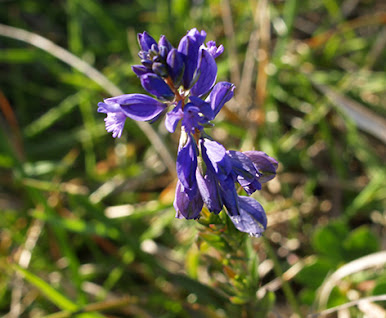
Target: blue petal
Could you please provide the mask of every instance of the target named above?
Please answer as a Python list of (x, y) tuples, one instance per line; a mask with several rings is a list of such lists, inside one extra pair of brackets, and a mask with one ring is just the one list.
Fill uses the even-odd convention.
[(179, 218), (194, 219), (198, 219), (203, 206), (203, 202), (200, 193), (197, 189), (193, 195), (188, 195), (185, 189), (179, 180), (177, 183), (174, 203), (173, 204), (176, 211), (176, 217)]
[(198, 168), (196, 172), (196, 177), (199, 190), (203, 200), (210, 212), (219, 213), (222, 209), (223, 204), (222, 201), (219, 186), (215, 174), (209, 170), (207, 170), (204, 176), (201, 173)]
[(226, 208), (228, 213), (230, 216), (239, 215), (238, 195), (236, 190), (234, 180), (232, 176), (229, 176), (225, 179), (220, 181), (219, 186), (220, 184), (220, 190), (222, 201)]
[(201, 96), (207, 93), (211, 89), (214, 84), (216, 80), (217, 74), (217, 66), (213, 56), (205, 49), (201, 48), (200, 51), (201, 57), (198, 70), (200, 75), (197, 81), (194, 85), (191, 90), (191, 94), (194, 96)]
[(180, 101), (176, 107), (172, 110), (166, 114), (165, 125), (167, 130), (171, 133), (172, 133), (175, 131), (179, 121), (182, 119), (184, 114), (181, 108), (182, 102)]
[(243, 153), (236, 151), (227, 151), (228, 155), (230, 159), (232, 166), (232, 170), (238, 181), (245, 191), (250, 195), (257, 190), (261, 190), (261, 185), (258, 181), (259, 175), (254, 165), (247, 155)]
[(206, 44), (206, 50), (214, 57), (212, 58), (217, 58), (219, 56), (223, 53), (224, 49), (223, 45), (221, 45), (217, 47), (215, 42), (213, 41), (208, 41)]
[(166, 106), (158, 101), (146, 95), (140, 94), (126, 94), (104, 100), (104, 103), (99, 103), (98, 106), (103, 105), (104, 108), (108, 107), (109, 112), (116, 112), (115, 109), (119, 106), (120, 111), (124, 113), (126, 116), (139, 121), (146, 121), (154, 119), (157, 116), (164, 110)]
[(214, 117), (213, 114), (213, 112), (209, 103), (204, 101), (200, 98), (195, 96), (190, 96), (189, 98), (193, 105), (197, 106), (202, 114), (209, 120), (209, 119)]
[[(121, 106), (114, 100), (118, 97), (112, 97), (114, 98), (105, 99), (104, 102), (99, 102), (97, 111), (101, 113), (109, 113), (122, 112)], [(120, 95), (123, 96), (125, 95)]]
[(177, 175), (184, 188), (191, 189), (195, 188), (197, 185), (195, 173), (197, 168), (197, 151), (195, 143), (193, 137), (189, 134), (183, 132), (181, 133), (179, 149), (177, 156), (176, 165)]
[(238, 197), (239, 209), (239, 215), (229, 215), (234, 224), (236, 228), (240, 231), (245, 232), (253, 236), (259, 236), (263, 233), (266, 228), (267, 224), (267, 220), (265, 212), (261, 204), (252, 198), (250, 197), (240, 196)]
[(199, 50), (205, 39), (206, 35), (205, 31), (198, 32), (198, 30), (194, 28), (187, 33), (187, 35), (182, 38), (180, 42), (178, 47), (178, 51), (182, 53), (184, 57), (185, 69), (183, 79), (183, 84), (186, 89), (190, 88), (194, 81), (194, 79), (197, 69), (199, 58)]
[(211, 92), (206, 101), (209, 102), (213, 111), (214, 115), (213, 119), (221, 109), (226, 102), (230, 100), (233, 96), (234, 84), (227, 82), (218, 82), (214, 87)]
[(260, 174), (260, 176), (259, 181), (263, 183), (264, 183), (274, 178), (276, 174), (276, 171), (278, 167), (278, 162), (273, 158), (269, 156), (265, 153), (261, 151), (245, 151), (247, 152), (242, 152), (249, 157), (249, 158), (253, 163)]
[(232, 170), (232, 166), (225, 149), (220, 143), (207, 139), (201, 139), (201, 146), (202, 156), (204, 161), (208, 168), (212, 170), (216, 175), (218, 179), (223, 179), (227, 178), (230, 174)]
[(184, 110), (184, 115), (182, 120), (182, 124), (187, 132), (191, 132), (194, 133), (198, 128), (199, 130), (203, 127), (199, 126), (201, 125), (202, 117), (198, 114), (200, 113), (200, 109), (196, 106), (191, 103), (189, 103), (185, 105)]
[(174, 98), (174, 94), (170, 88), (161, 77), (160, 77), (155, 74), (150, 73), (140, 76), (141, 83), (143, 87), (144, 88), (151, 94), (163, 100), (171, 100)]

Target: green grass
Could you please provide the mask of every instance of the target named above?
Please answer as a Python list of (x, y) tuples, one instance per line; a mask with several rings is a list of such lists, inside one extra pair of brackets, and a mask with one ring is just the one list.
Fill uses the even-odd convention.
[[(56, 55), (58, 49), (43, 49), (18, 39), (15, 29), (7, 33), (0, 27), (0, 313), (6, 317), (264, 317), (277, 314), (286, 317), (295, 312), (301, 316), (344, 304), (359, 298), (386, 295), (384, 267), (371, 264), (337, 282), (324, 305), (320, 298), (321, 285), (338, 269), (364, 256), (380, 252), (384, 244), (385, 210), (386, 206), (384, 160), (386, 153), (385, 142), (385, 12), (381, 13), (382, 2), (377, 0), (359, 1), (228, 1), (210, 0), (199, 2), (177, 0), (145, 1), (33, 1), (0, 1), (0, 23), (38, 34), (77, 56), (95, 70), (76, 69)], [(154, 124), (151, 131), (128, 120), (122, 138), (114, 141), (104, 128), (103, 115), (96, 112), (98, 102), (116, 92), (144, 92), (130, 66), (139, 63), (135, 34), (146, 30), (156, 38), (164, 33), (175, 47), (187, 30), (194, 27), (208, 31), (207, 39), (225, 44), (225, 53), (218, 59), (219, 71), (218, 80), (238, 81), (234, 98), (215, 120), (214, 137), (229, 149), (263, 150), (280, 161), (278, 176), (254, 196), (266, 209), (269, 222), (264, 238), (252, 238), (236, 231), (226, 215), (209, 215), (205, 210), (200, 221), (175, 220), (173, 205), (175, 178), (172, 159), (176, 156), (178, 135), (166, 136), (163, 124)], [(352, 317), (362, 317), (366, 314), (354, 304), (349, 309)], [(385, 297), (374, 299), (381, 310), (385, 310)], [(223, 23), (232, 19), (233, 33)], [(156, 132), (163, 143), (148, 137)], [(243, 65), (252, 61), (253, 69)]]

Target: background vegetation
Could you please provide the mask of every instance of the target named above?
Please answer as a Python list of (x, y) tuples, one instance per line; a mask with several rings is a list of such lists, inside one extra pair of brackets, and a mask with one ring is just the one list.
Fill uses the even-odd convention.
[[(386, 300), (385, 241), (386, 172), (385, 75), (386, 14), (385, 3), (380, 0), (308, 0), (300, 1), (160, 0), (156, 1), (48, 0), (2, 0), (0, 6), (0, 139), (0, 313), (6, 317), (270, 317), (310, 316), (322, 311), (329, 317), (346, 314), (356, 317), (384, 317)], [(213, 135), (229, 149), (259, 149), (278, 159), (280, 166), (278, 176), (255, 195), (267, 210), (269, 226), (263, 238), (252, 238), (236, 231), (223, 215), (215, 217), (204, 211), (200, 222), (174, 219), (173, 201), (175, 182), (173, 166), (165, 157), (175, 157), (178, 137), (166, 134), (163, 124), (152, 125), (164, 141), (162, 158), (156, 150), (159, 143), (146, 137), (146, 133), (131, 120), (127, 120), (123, 138), (114, 141), (104, 128), (104, 115), (96, 112), (97, 102), (114, 94), (144, 92), (130, 66), (138, 63), (136, 33), (146, 30), (156, 38), (163, 34), (176, 46), (187, 30), (194, 27), (207, 30), (207, 39), (225, 44), (225, 52), (219, 60), (219, 79), (236, 83), (236, 96), (216, 119)], [(8, 25), (40, 35), (84, 60), (89, 67), (42, 39), (4, 26)], [(78, 70), (67, 63), (77, 63)]]

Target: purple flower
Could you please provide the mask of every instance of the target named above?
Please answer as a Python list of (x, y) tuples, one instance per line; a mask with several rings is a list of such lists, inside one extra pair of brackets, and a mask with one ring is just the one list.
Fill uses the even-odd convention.
[(120, 137), (127, 117), (140, 121), (155, 121), (166, 113), (165, 125), (167, 130), (173, 134), (181, 122), (181, 132), (176, 163), (177, 174), (178, 178), (174, 203), (177, 218), (195, 219), (199, 218), (204, 203), (210, 211), (217, 214), (224, 208), (237, 229), (255, 236), (260, 236), (267, 226), (266, 215), (261, 205), (253, 198), (246, 196), (238, 196), (237, 183), (250, 195), (261, 188), (261, 184), (270, 180), (275, 176), (278, 162), (261, 151), (250, 151), (244, 152), (228, 151), (219, 143), (211, 139), (204, 129), (213, 126), (211, 122), (223, 107), (233, 96), (235, 87), (232, 83), (222, 82), (215, 84), (217, 76), (216, 58), (223, 53), (224, 47), (211, 41), (204, 44), (206, 33), (193, 28), (181, 40), (177, 48), (173, 47), (165, 36), (161, 36), (158, 42), (146, 32), (138, 34), (141, 64), (132, 66), (132, 70), (139, 78), (144, 89), (156, 98), (141, 94), (128, 94), (109, 98), (98, 104), (98, 112), (107, 114), (105, 121), (107, 131), (112, 133), (114, 138)]
[(122, 131), (126, 118), (129, 117), (138, 121), (150, 121), (154, 119), (163, 112), (166, 106), (154, 99), (146, 95), (140, 94), (126, 94), (106, 99), (102, 102), (98, 103), (98, 112), (104, 113), (108, 114), (105, 120), (107, 132), (113, 132), (113, 137), (121, 137)]
[[(239, 182), (241, 186), (245, 189), (248, 195), (261, 188), (259, 181), (260, 176), (253, 162), (246, 154), (235, 151), (228, 151), (220, 144), (214, 141), (204, 138), (200, 139), (202, 162), (196, 173), (196, 178), (199, 190), (202, 197), (203, 201), (211, 212), (217, 213), (221, 211), (223, 204), (226, 208), (227, 212), (237, 229), (255, 236), (260, 236), (266, 227), (266, 216), (264, 211), (260, 204), (252, 198), (237, 195), (235, 186), (235, 182)], [(262, 155), (259, 153), (252, 152), (248, 154), (255, 159), (258, 164), (258, 160)]]

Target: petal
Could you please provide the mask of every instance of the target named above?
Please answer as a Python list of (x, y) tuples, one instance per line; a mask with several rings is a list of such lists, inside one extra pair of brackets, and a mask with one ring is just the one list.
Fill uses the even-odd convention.
[(194, 77), (196, 73), (199, 60), (199, 50), (205, 39), (206, 35), (205, 31), (197, 32), (199, 31), (195, 28), (186, 33), (188, 34), (182, 38), (180, 42), (178, 47), (178, 51), (182, 53), (184, 57), (185, 69), (183, 79), (183, 84), (186, 89), (188, 89), (192, 86)]
[(227, 178), (230, 174), (232, 170), (232, 166), (225, 149), (220, 143), (207, 139), (201, 139), (201, 148), (202, 156), (207, 167), (213, 171), (219, 179), (223, 179)]
[(111, 103), (115, 103), (120, 105), (121, 110), (126, 116), (138, 121), (148, 121), (153, 119), (161, 113), (166, 107), (165, 105), (154, 99), (146, 95), (140, 94), (126, 94), (109, 99), (104, 102), (111, 100)]
[(196, 177), (199, 190), (203, 200), (210, 212), (219, 213), (222, 209), (223, 204), (221, 198), (219, 186), (217, 180), (215, 176), (211, 171), (207, 170), (207, 173), (203, 176), (198, 168), (196, 171)]
[(142, 33), (140, 33), (137, 35), (138, 41), (140, 46), (143, 51), (148, 51), (151, 49), (152, 45), (156, 45), (157, 47), (157, 43), (146, 31)]
[(200, 98), (195, 96), (190, 96), (189, 98), (193, 105), (197, 106), (202, 114), (209, 119), (213, 117), (213, 112), (209, 103), (204, 101)]
[(197, 189), (194, 195), (189, 196), (186, 192), (183, 186), (179, 180), (177, 183), (174, 203), (173, 204), (176, 211), (176, 218), (198, 219), (203, 206), (203, 202), (200, 193)]
[(251, 197), (240, 196), (238, 197), (239, 207), (239, 215), (229, 215), (234, 224), (236, 228), (240, 231), (248, 233), (253, 236), (261, 236), (266, 228), (267, 224), (267, 220), (265, 212), (261, 204)]
[(250, 195), (257, 190), (261, 190), (261, 185), (258, 181), (259, 175), (254, 165), (247, 155), (237, 151), (228, 151), (227, 153), (230, 159), (232, 166), (232, 170), (238, 181), (245, 191)]
[(165, 125), (167, 130), (171, 133), (172, 133), (175, 131), (179, 121), (182, 119), (184, 114), (181, 108), (182, 102), (181, 104), (181, 100), (176, 107), (172, 110), (166, 114)]
[(201, 96), (207, 93), (211, 89), (214, 84), (216, 80), (217, 74), (217, 66), (213, 56), (209, 52), (203, 48), (201, 48), (200, 51), (201, 56), (199, 68), (200, 75), (197, 81), (194, 85), (191, 90), (191, 94), (194, 96)]
[(158, 98), (165, 100), (171, 100), (174, 98), (174, 94), (170, 88), (161, 77), (155, 74), (149, 73), (148, 74), (142, 75), (140, 78), (142, 86), (151, 94), (157, 97)]
[(111, 101), (108, 100), (110, 99), (105, 99), (104, 102), (99, 102), (97, 111), (100, 113), (109, 113), (122, 112), (122, 110), (119, 104), (115, 102)]
[(125, 121), (127, 117), (124, 113), (120, 112), (117, 112), (113, 113), (107, 113), (107, 116), (104, 121), (105, 121), (105, 126), (107, 131), (113, 133), (112, 136), (114, 138), (118, 137), (119, 138), (121, 137), (125, 122)]
[(220, 187), (220, 191), (222, 200), (226, 208), (228, 213), (230, 216), (239, 215), (238, 195), (236, 190), (234, 180), (232, 176), (228, 176), (225, 180), (223, 180), (219, 183)]
[(182, 121), (182, 125), (183, 127), (184, 125), (185, 131), (194, 133), (196, 129), (201, 129), (200, 125), (201, 123), (200, 109), (196, 106), (195, 106), (191, 103), (189, 103), (185, 105), (184, 109), (184, 113)]
[(169, 53), (166, 61), (169, 68), (169, 73), (171, 77), (175, 87), (179, 87), (181, 83), (185, 68), (184, 59), (183, 55), (175, 49), (172, 49)]
[(193, 137), (189, 134), (183, 133), (181, 133), (179, 150), (177, 156), (176, 164), (177, 176), (184, 188), (191, 189), (195, 188), (197, 185), (196, 178), (195, 174), (197, 166), (197, 151), (195, 143)]
[(269, 156), (265, 153), (261, 151), (245, 151), (247, 152), (242, 152), (249, 157), (249, 158), (253, 163), (260, 174), (259, 182), (264, 183), (274, 178), (276, 174), (276, 171), (278, 167), (278, 162), (273, 158)]
[(221, 45), (217, 47), (215, 42), (213, 41), (208, 41), (206, 44), (206, 50), (214, 57), (212, 58), (217, 58), (219, 56), (223, 53), (224, 49), (223, 45)]
[(214, 117), (212, 119), (214, 118), (221, 109), (226, 102), (230, 100), (233, 96), (233, 92), (235, 87), (232, 83), (226, 82), (218, 82), (214, 87), (211, 92), (206, 101), (209, 102), (214, 113)]

